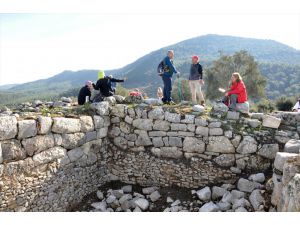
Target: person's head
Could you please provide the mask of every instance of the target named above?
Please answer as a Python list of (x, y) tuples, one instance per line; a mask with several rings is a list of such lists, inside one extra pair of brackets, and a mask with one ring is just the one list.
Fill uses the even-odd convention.
[(173, 59), (174, 57), (174, 51), (172, 50), (168, 50), (167, 55), (170, 59)]
[(197, 55), (193, 55), (195, 56), (192, 56), (192, 62), (193, 64), (197, 64), (199, 61), (199, 57)]
[(234, 82), (239, 83), (241, 80), (242, 82), (242, 77), (241, 76), (238, 72), (234, 72), (232, 75), (231, 79), (233, 83)]
[(101, 69), (98, 73), (98, 79), (103, 79), (105, 76), (105, 72), (102, 70)]
[(135, 88), (134, 90), (135, 92), (139, 92), (141, 91), (137, 88)]
[(113, 75), (108, 75), (108, 78), (111, 79), (113, 78)]
[(87, 81), (85, 82), (85, 86), (86, 86), (91, 90), (93, 88), (92, 81)]

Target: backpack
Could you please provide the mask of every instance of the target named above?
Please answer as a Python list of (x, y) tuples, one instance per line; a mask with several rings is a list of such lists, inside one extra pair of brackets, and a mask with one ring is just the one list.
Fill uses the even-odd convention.
[(165, 72), (169, 71), (168, 70), (168, 66), (166, 64), (164, 58), (159, 64), (157, 68), (157, 72), (159, 76), (162, 76), (164, 73)]

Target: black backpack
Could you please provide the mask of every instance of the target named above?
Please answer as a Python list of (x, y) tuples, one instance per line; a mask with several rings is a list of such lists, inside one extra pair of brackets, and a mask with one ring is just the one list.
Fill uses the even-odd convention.
[(157, 72), (159, 76), (162, 76), (164, 73), (165, 72), (169, 71), (168, 70), (168, 66), (166, 64), (164, 58), (159, 64), (157, 68)]

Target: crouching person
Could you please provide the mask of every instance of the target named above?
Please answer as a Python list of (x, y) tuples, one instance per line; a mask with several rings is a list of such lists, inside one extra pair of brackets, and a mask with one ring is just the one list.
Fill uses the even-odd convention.
[(111, 76), (105, 76), (105, 75), (104, 71), (99, 71), (98, 78), (98, 80), (95, 86), (94, 85), (95, 90), (100, 90), (101, 95), (102, 97), (106, 97), (113, 96), (114, 94), (114, 90), (112, 87), (112, 83), (120, 82), (124, 82), (124, 80), (122, 79), (118, 79), (114, 78)]
[(80, 89), (78, 96), (78, 103), (79, 105), (83, 105), (87, 102), (91, 102), (91, 92), (93, 89), (93, 85), (92, 81), (86, 81), (85, 84), (85, 86)]
[(247, 93), (245, 85), (239, 73), (236, 72), (232, 74), (231, 81), (232, 82), (230, 88), (225, 92), (225, 96), (223, 100), (224, 103), (228, 106), (229, 110), (233, 111), (237, 111), (237, 104), (239, 103), (243, 103), (247, 102)]

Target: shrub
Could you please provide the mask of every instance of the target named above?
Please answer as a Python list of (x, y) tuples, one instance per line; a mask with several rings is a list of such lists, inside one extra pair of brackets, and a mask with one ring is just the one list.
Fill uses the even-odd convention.
[[(176, 78), (178, 79), (175, 79), (172, 89), (172, 98), (174, 102), (179, 102), (182, 100), (187, 101), (191, 101), (191, 94), (189, 86), (188, 81), (187, 79), (180, 78)], [(181, 83), (178, 83), (179, 82)]]
[(119, 84), (117, 84), (116, 90), (115, 94), (118, 95), (124, 96), (125, 97), (129, 96), (129, 90), (125, 88)]
[(257, 110), (258, 112), (267, 113), (271, 112), (275, 110), (275, 106), (273, 102), (267, 99), (264, 98), (260, 100), (257, 104)]
[(276, 106), (278, 110), (283, 111), (291, 111), (292, 108), (294, 104), (292, 100), (291, 99), (284, 96), (279, 98), (276, 101)]

